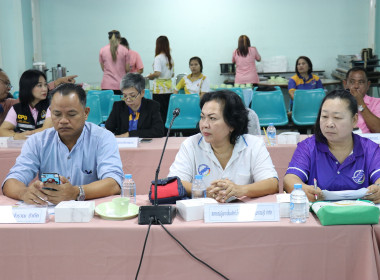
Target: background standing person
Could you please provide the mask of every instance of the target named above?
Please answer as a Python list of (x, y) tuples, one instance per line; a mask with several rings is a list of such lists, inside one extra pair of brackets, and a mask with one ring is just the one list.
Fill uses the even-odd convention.
[(120, 44), (124, 46), (128, 49), (128, 58), (130, 70), (129, 72), (132, 73), (137, 73), (142, 74), (143, 72), (144, 67), (140, 54), (135, 51), (130, 49), (128, 41), (127, 42), (126, 38), (122, 37), (120, 40)]
[(122, 78), (129, 70), (128, 53), (128, 49), (122, 46), (119, 46), (119, 41), (121, 37), (119, 31), (113, 30), (108, 33), (109, 37), (109, 44), (101, 48), (99, 55), (99, 60), (101, 68), (103, 72), (103, 78), (101, 84), (101, 88), (104, 90), (113, 90), (115, 94), (121, 95), (120, 86), (120, 82)]
[(189, 67), (192, 73), (182, 78), (175, 88), (174, 93), (178, 93), (179, 90), (184, 88), (186, 94), (199, 94), (201, 98), (205, 92), (209, 92), (210, 88), (210, 84), (208, 78), (202, 74), (203, 68), (202, 60), (198, 57), (192, 57), (189, 61)]
[(147, 77), (150, 80), (154, 80), (153, 85), (153, 99), (160, 103), (160, 109), (162, 118), (164, 123), (166, 122), (167, 113), (170, 96), (172, 92), (172, 81), (171, 79), (174, 75), (174, 62), (172, 58), (171, 58), (169, 41), (166, 36), (161, 36), (157, 38), (156, 42), (155, 57), (153, 67), (154, 73), (149, 74)]
[(261, 62), (261, 57), (256, 48), (251, 46), (249, 38), (245, 35), (240, 35), (238, 42), (238, 47), (233, 53), (232, 62), (236, 64), (236, 70), (235, 83), (240, 84), (245, 84), (249, 83), (254, 84), (259, 84), (259, 78), (257, 72), (255, 61)]

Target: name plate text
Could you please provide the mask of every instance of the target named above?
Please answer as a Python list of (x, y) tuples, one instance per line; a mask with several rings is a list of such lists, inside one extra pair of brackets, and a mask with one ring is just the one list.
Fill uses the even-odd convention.
[(279, 203), (255, 203), (251, 204), (241, 203), (237, 203), (235, 204), (205, 204), (204, 209), (204, 219), (205, 223), (223, 223), (244, 222), (267, 221), (280, 221), (279, 208)]

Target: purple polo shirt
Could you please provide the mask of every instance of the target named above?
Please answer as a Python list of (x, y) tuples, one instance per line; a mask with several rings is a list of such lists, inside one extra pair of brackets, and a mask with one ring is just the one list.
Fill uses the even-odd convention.
[(354, 145), (353, 152), (345, 160), (341, 165), (333, 154), (329, 150), (327, 144), (316, 142), (315, 135), (299, 143), (287, 170), (286, 174), (293, 174), (297, 176), (304, 182), (309, 185), (314, 185), (313, 179), (316, 178), (318, 183), (318, 187), (324, 190), (334, 191), (349, 190), (356, 190), (373, 184), (376, 180), (380, 178), (380, 149), (379, 145), (368, 139), (359, 136), (353, 133)]

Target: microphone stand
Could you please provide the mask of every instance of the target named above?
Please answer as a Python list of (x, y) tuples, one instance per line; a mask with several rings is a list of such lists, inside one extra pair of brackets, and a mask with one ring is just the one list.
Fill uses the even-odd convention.
[(160, 167), (166, 147), (171, 128), (175, 119), (179, 114), (179, 110), (177, 107), (173, 112), (173, 117), (169, 126), (164, 146), (158, 166), (156, 170), (155, 177), (154, 203), (154, 205), (150, 206), (139, 206), (138, 224), (142, 225), (151, 224), (157, 225), (162, 224), (171, 224), (176, 214), (175, 206), (169, 205), (158, 205), (157, 196), (157, 188), (158, 176), (160, 171)]

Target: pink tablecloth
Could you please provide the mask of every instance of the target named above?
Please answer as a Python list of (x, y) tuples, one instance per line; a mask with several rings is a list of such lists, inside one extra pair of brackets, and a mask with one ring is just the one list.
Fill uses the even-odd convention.
[[(297, 225), (289, 223), (289, 219), (282, 219), (278, 222), (234, 223), (206, 224), (201, 221), (185, 222), (177, 216), (172, 225), (167, 225), (168, 230), (186, 246), (195, 255), (231, 279), (308, 279), (312, 280), (329, 279), (338, 280), (379, 279), (378, 252), (371, 225), (339, 226), (323, 226), (311, 215), (306, 224)], [(139, 226), (136, 219), (124, 221), (112, 221), (104, 220), (96, 216), (90, 223), (50, 223), (37, 225), (27, 224), (0, 224), (0, 265), (1, 279), (77, 279), (86, 280), (107, 279), (111, 280), (134, 279), (148, 226)], [(158, 226), (152, 226), (148, 241), (139, 279), (222, 279), (214, 273), (194, 260)], [(256, 202), (267, 202), (276, 200), (274, 196), (267, 196), (251, 201)], [(13, 204), (13, 200), (0, 195), (0, 205)], [(140, 206), (146, 203), (146, 196), (137, 196), (137, 202)], [(96, 200), (96, 204), (113, 199), (109, 197)]]
[[(161, 154), (165, 139), (165, 138), (152, 139), (154, 140), (150, 143), (140, 143), (139, 148), (132, 148), (128, 149), (124, 148), (119, 149), (123, 165), (123, 169), (125, 173), (131, 173), (136, 183), (137, 189), (137, 194), (147, 194), (149, 191), (150, 182), (154, 179), (157, 167)], [(296, 147), (296, 145), (278, 145), (271, 147), (267, 147), (278, 174), (280, 182), (280, 192), (282, 192), (283, 183), (283, 179), (289, 163)], [(182, 142), (187, 138), (183, 137), (171, 137), (169, 139), (160, 170), (159, 178), (163, 178), (167, 176), (169, 171), (170, 166), (174, 160)], [(20, 149), (0, 149), (0, 182), (2, 183), (6, 176), (9, 170), (14, 164), (16, 159), (20, 152)], [(305, 134), (300, 137), (303, 139), (307, 137)]]

